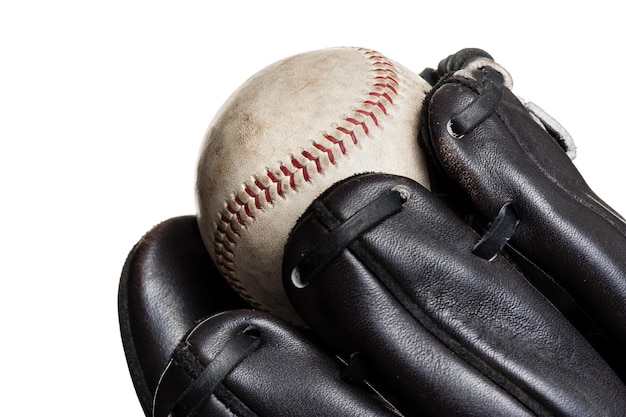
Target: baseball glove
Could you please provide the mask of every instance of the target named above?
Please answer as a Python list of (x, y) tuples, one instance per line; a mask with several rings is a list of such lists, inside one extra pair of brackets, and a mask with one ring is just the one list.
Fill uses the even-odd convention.
[(510, 75), (482, 50), (466, 49), (445, 59), (438, 67), (421, 73), (433, 86), (424, 103), (419, 141), (430, 159), (431, 189), (403, 177), (374, 173), (355, 176), (332, 186), (307, 209), (290, 235), (284, 252), (283, 281), (286, 294), (308, 328), (296, 328), (279, 318), (250, 308), (227, 287), (205, 252), (194, 216), (170, 219), (147, 233), (129, 254), (120, 281), (119, 310), (122, 338), (132, 379), (146, 415), (179, 416), (626, 416), (626, 256), (626, 223), (590, 190), (570, 160), (575, 148), (567, 132), (539, 108), (512, 95)]

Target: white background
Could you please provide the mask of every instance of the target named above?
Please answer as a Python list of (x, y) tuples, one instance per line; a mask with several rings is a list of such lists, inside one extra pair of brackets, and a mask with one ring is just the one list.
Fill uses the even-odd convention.
[(568, 129), (578, 144), (577, 165), (594, 190), (618, 211), (626, 214), (626, 198), (623, 191), (626, 94), (624, 79), (626, 26), (618, 2), (482, 1), (381, 1), (249, 2), (75, 1), (3, 1), (0, 6), (0, 238), (0, 301), (3, 414), (12, 409), (20, 415), (142, 416), (128, 373), (119, 336), (116, 307), (118, 278), (127, 253), (144, 232), (165, 218), (194, 212), (194, 170), (201, 139), (215, 112), (238, 85), (264, 66), (292, 54), (332, 46), (359, 46), (373, 48), (417, 72), (464, 47), (479, 47), (488, 51), (514, 76), (516, 94), (540, 105)]

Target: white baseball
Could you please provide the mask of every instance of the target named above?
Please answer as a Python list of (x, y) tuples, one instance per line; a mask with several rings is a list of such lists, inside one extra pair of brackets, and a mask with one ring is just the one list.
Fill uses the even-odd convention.
[(213, 120), (205, 136), (199, 159), (196, 185), (198, 218), (203, 240), (213, 260), (232, 287), (254, 307), (269, 311), (294, 323), (301, 322), (287, 299), (282, 285), (281, 270), (284, 246), (295, 223), (314, 199), (339, 180), (364, 172), (385, 172), (409, 177), (428, 187), (426, 164), (417, 143), (419, 118), (423, 99), (430, 86), (419, 76), (375, 51), (359, 48), (331, 48), (301, 54), (276, 62), (250, 78), (227, 100)]

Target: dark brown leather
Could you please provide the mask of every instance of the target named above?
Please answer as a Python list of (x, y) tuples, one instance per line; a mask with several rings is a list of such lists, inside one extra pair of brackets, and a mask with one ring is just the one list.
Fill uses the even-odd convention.
[[(509, 243), (511, 247), (533, 262), (562, 286), (576, 301), (610, 341), (615, 349), (616, 364), (625, 378), (624, 358), (626, 350), (626, 222), (591, 190), (559, 144), (543, 127), (533, 119), (524, 105), (504, 85), (502, 98), (485, 120), (461, 138), (455, 138), (446, 127), (449, 120), (476, 99), (486, 81), (482, 71), (474, 71), (472, 77), (453, 75), (439, 83), (425, 102), (422, 140), (441, 172), (471, 200), (475, 214), (490, 222), (504, 204), (511, 203), (519, 217), (519, 224)], [(590, 334), (602, 343), (601, 337)]]
[[(261, 416), (273, 417), (344, 416), (390, 417), (395, 415), (379, 401), (358, 388), (347, 384), (340, 378), (341, 368), (337, 361), (314, 344), (308, 336), (279, 319), (266, 313), (248, 310), (238, 310), (214, 316), (199, 324), (184, 341), (183, 345), (201, 365), (208, 364), (215, 360), (224, 346), (231, 338), (247, 329), (253, 329), (260, 339), (260, 346), (247, 356), (220, 384), (218, 394), (210, 395), (197, 416), (204, 417)], [(155, 404), (155, 417), (166, 417), (178, 398), (193, 381), (189, 372), (183, 364), (173, 360), (165, 372), (157, 390), (157, 400)]]
[(134, 385), (145, 413), (151, 413), (153, 396), (162, 372), (169, 361), (172, 353), (182, 338), (199, 320), (219, 311), (247, 306), (227, 285), (211, 261), (202, 243), (195, 216), (183, 216), (167, 220), (156, 226), (137, 243), (127, 258), (120, 281), (118, 310), (123, 344)]
[[(402, 411), (409, 415), (458, 416), (524, 416), (528, 415), (589, 416), (620, 416), (626, 411), (626, 388), (604, 361), (581, 336), (575, 328), (501, 256), (490, 262), (471, 254), (472, 248), (480, 237), (426, 189), (408, 179), (386, 175), (369, 174), (350, 179), (335, 186), (307, 210), (293, 231), (285, 251), (283, 283), (294, 307), (313, 330), (338, 352), (345, 354), (357, 352), (371, 369), (374, 382), (392, 393)], [(373, 202), (392, 190), (398, 190), (406, 199), (402, 209), (358, 237), (317, 274), (303, 277), (298, 267), (321, 242), (327, 242), (333, 231), (355, 217)]]
[[(201, 417), (360, 416), (396, 416), (381, 399), (368, 390), (348, 384), (341, 379), (341, 373), (345, 366), (332, 354), (322, 349), (310, 335), (266, 313), (250, 310), (226, 284), (213, 265), (202, 243), (194, 216), (184, 216), (165, 221), (148, 232), (130, 252), (122, 273), (119, 292), (119, 314), (122, 338), (131, 376), (146, 416), (168, 416), (188, 389), (192, 388), (204, 370), (223, 359), (220, 353), (228, 341), (245, 330), (257, 336), (260, 344), (229, 369), (214, 391), (206, 390), (206, 397), (196, 404), (195, 415)], [(180, 417), (188, 414), (178, 407), (172, 415)]]

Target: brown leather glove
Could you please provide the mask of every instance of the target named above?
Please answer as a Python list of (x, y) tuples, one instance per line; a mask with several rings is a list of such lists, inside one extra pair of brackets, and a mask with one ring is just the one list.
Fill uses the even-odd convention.
[(625, 356), (626, 266), (626, 227), (622, 219), (593, 194), (569, 159), (574, 149), (566, 131), (536, 106), (522, 102), (510, 92), (510, 76), (483, 51), (468, 49), (453, 55), (421, 75), (434, 85), (424, 104), (420, 142), (431, 159), (431, 191), (406, 178), (374, 173), (357, 176), (334, 185), (315, 201), (301, 217), (284, 250), (283, 284), (293, 306), (309, 327), (300, 330), (268, 314), (250, 309), (227, 288), (203, 248), (194, 216), (171, 219), (149, 232), (130, 253), (120, 283), (119, 311), (122, 336), (131, 374), (146, 415), (251, 416), (425, 415), (466, 416), (626, 416)]

